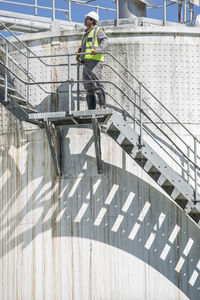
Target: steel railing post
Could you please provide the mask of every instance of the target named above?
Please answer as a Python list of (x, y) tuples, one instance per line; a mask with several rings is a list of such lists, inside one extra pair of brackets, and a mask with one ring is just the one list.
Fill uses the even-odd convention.
[[(134, 105), (134, 130), (136, 130), (136, 105)], [(136, 101), (137, 103), (137, 97), (136, 92), (134, 96), (135, 100), (134, 98), (134, 103), (137, 104)]]
[(191, 147), (187, 146), (187, 158), (188, 156), (187, 165), (187, 174), (188, 176), (187, 181), (189, 185), (190, 181), (190, 148)]
[(68, 91), (69, 107), (69, 114), (71, 114), (71, 100), (72, 96), (71, 91), (72, 93), (71, 80), (71, 57), (69, 53), (68, 55), (68, 74), (69, 86)]
[(166, 26), (166, 0), (163, 0), (163, 26)]
[(186, 8), (187, 8), (186, 4), (186, 0), (184, 0), (184, 24), (186, 24)]
[(141, 83), (139, 83), (139, 100), (140, 116), (140, 138), (139, 145), (140, 149), (142, 147), (143, 139), (143, 121), (142, 106), (142, 96), (141, 92), (142, 94), (141, 87)]
[(37, 16), (37, 0), (35, 0), (35, 5), (34, 3), (35, 7), (34, 10), (35, 8), (35, 16)]
[(71, 16), (72, 12), (71, 11), (71, 1), (68, 1), (68, 20), (71, 21), (72, 21)]
[(52, 21), (55, 21), (55, 0), (52, 0)]
[(78, 62), (77, 67), (77, 110), (80, 110), (80, 81), (79, 83), (80, 77), (80, 65)]
[(117, 27), (119, 24), (119, 0), (116, 0), (116, 23), (115, 21)]
[(197, 140), (198, 139), (194, 138), (194, 164), (195, 164), (194, 168), (195, 184), (195, 201), (198, 201), (198, 183), (197, 170), (197, 166), (196, 168), (197, 162)]
[(189, 6), (190, 6), (189, 10), (190, 22), (190, 26), (194, 25), (193, 24), (193, 5), (190, 1)]
[[(6, 103), (8, 100), (8, 94), (7, 96), (8, 88), (8, 72), (6, 67), (5, 69), (5, 75), (4, 79), (5, 87), (5, 93), (4, 98)], [(8, 44), (6, 41), (5, 48), (6, 53), (5, 62), (5, 66), (8, 67), (8, 50), (9, 52), (8, 48)]]
[[(27, 50), (27, 83), (31, 82), (30, 81), (29, 73), (30, 71), (30, 58), (29, 60), (30, 52), (28, 48)], [(27, 95), (27, 99), (26, 100), (28, 105), (30, 102), (30, 88), (29, 84), (27, 84), (26, 89)]]

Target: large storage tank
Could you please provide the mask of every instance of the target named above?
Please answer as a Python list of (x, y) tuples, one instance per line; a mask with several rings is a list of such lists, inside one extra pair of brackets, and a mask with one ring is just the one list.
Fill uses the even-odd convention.
[[(102, 131), (102, 148), (103, 174), (97, 175), (93, 135), (90, 127), (61, 127), (61, 163), (63, 171), (62, 177), (58, 178), (55, 173), (45, 131), (36, 127), (18, 122), (1, 106), (0, 167), (1, 178), (0, 185), (1, 242), (0, 277), (0, 299), (84, 299), (111, 299), (115, 300), (142, 299), (200, 299), (200, 235), (199, 226), (173, 201), (158, 186), (124, 151)], [(110, 26), (105, 28), (110, 40), (108, 51), (117, 58), (160, 99), (165, 106), (169, 109), (200, 139), (199, 125), (200, 115), (199, 103), (200, 32), (196, 28), (156, 27), (147, 26), (115, 27)], [(79, 46), (82, 30), (59, 31), (31, 34), (20, 38), (34, 53), (41, 56), (76, 52)], [(51, 111), (68, 110), (68, 85), (64, 83), (44, 86), (50, 93), (46, 94), (40, 87), (30, 86), (30, 103), (42, 111)], [(58, 81), (67, 79), (67, 68), (62, 66), (50, 68), (44, 65), (37, 59), (31, 59), (29, 71), (37, 81)], [(104, 80), (112, 79), (121, 89), (126, 89), (119, 77), (108, 67), (104, 67)], [(128, 110), (132, 108), (112, 85), (107, 84), (107, 89), (121, 105), (126, 106)], [(11, 48), (10, 54), (25, 68), (28, 60)], [(122, 75), (127, 76), (118, 64), (107, 55), (105, 61)], [(67, 57), (45, 58), (47, 64), (61, 64), (67, 62)], [(15, 85), (19, 93), (25, 97), (27, 92), (23, 84), (16, 80)], [(74, 91), (72, 102), (73, 109), (77, 109), (77, 96)], [(108, 107), (120, 109), (108, 96)], [(76, 78), (77, 66), (72, 66), (71, 77)], [(82, 111), (87, 107), (83, 96), (80, 102)], [(170, 123), (171, 119), (166, 116), (164, 111), (160, 110), (160, 114)], [(15, 71), (21, 79), (26, 80), (16, 67)], [(173, 124), (180, 136), (182, 133), (178, 125)], [(184, 134), (183, 138), (190, 142), (190, 138)], [(53, 94), (54, 91), (64, 92), (57, 95)], [(131, 85), (135, 85), (128, 76)], [(76, 83), (72, 88), (76, 91)], [(27, 51), (20, 46), (22, 51)]]

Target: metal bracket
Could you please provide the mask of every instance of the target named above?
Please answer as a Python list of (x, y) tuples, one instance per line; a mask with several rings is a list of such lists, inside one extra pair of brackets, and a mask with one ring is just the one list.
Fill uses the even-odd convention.
[(49, 145), (52, 158), (54, 166), (56, 171), (56, 175), (59, 176), (61, 176), (61, 172), (60, 161), (60, 155), (58, 155), (59, 149), (58, 145), (57, 148), (56, 146), (57, 150), (56, 152), (54, 144), (52, 137), (53, 136), (52, 131), (53, 128), (51, 122), (49, 120), (45, 119), (44, 120), (44, 124), (48, 140)]
[(101, 134), (100, 127), (96, 118), (94, 114), (92, 117), (92, 122), (94, 138), (95, 148), (96, 160), (97, 166), (97, 170), (98, 174), (102, 174), (103, 172), (101, 156)]

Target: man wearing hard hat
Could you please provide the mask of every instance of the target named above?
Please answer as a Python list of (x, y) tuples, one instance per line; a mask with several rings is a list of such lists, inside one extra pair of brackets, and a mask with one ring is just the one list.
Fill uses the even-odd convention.
[(105, 108), (106, 103), (105, 100), (105, 95), (104, 88), (101, 82), (102, 75), (103, 59), (103, 54), (101, 54), (106, 48), (109, 42), (107, 37), (103, 29), (96, 26), (99, 20), (99, 16), (96, 12), (92, 11), (86, 15), (85, 24), (87, 28), (84, 33), (82, 38), (81, 45), (78, 51), (86, 54), (81, 54), (77, 56), (77, 60), (81, 63), (83, 63), (83, 81), (95, 80), (95, 82), (85, 82), (84, 86), (87, 92), (86, 100), (87, 98), (88, 109), (96, 109), (96, 98), (95, 94), (97, 94), (100, 108)]

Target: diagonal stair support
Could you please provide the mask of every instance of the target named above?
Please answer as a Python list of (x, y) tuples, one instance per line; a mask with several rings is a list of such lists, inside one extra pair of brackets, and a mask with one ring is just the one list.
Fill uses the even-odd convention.
[[(56, 148), (54, 145), (53, 137), (55, 136), (55, 131), (53, 127), (51, 122), (47, 119), (44, 119), (44, 125), (48, 140), (49, 145), (52, 158), (54, 166), (56, 171), (56, 175), (59, 176), (61, 176), (61, 168), (60, 159), (59, 150), (57, 146)], [(55, 148), (58, 150), (56, 152)]]
[(143, 141), (143, 146), (141, 149), (139, 146), (139, 136), (134, 129), (130, 127), (128, 123), (121, 118), (115, 111), (107, 124), (107, 132), (121, 147), (124, 150), (155, 180), (171, 197), (173, 199), (189, 214), (192, 215), (194, 214), (200, 218), (200, 202), (195, 203), (194, 198), (194, 188), (187, 183), (183, 178), (166, 163), (147, 143), (148, 142)]
[(95, 147), (96, 160), (97, 166), (97, 170), (98, 174), (102, 174), (103, 172), (101, 156), (101, 134), (100, 127), (96, 118), (94, 114), (92, 117), (92, 123), (94, 139)]

